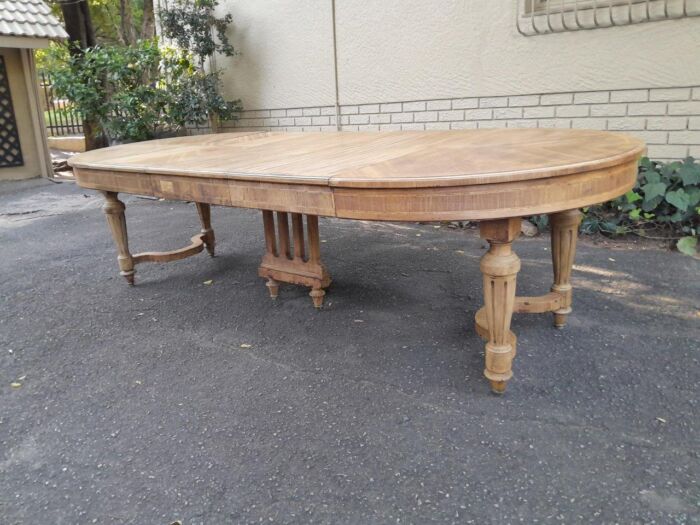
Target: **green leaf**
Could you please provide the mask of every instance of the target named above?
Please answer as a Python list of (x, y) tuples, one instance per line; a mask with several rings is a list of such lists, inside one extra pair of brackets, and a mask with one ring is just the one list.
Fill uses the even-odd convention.
[(666, 193), (665, 197), (667, 202), (671, 204), (681, 211), (685, 211), (689, 208), (690, 200), (688, 196), (682, 188)]
[(642, 210), (640, 208), (636, 208), (630, 212), (629, 215), (630, 219), (634, 220), (636, 221), (640, 219), (640, 215)]
[(649, 201), (659, 196), (664, 196), (667, 188), (666, 184), (662, 182), (654, 182), (652, 183), (648, 183), (641, 187), (644, 192), (644, 202)]
[(652, 183), (659, 183), (661, 180), (661, 175), (657, 172), (653, 170), (651, 170), (644, 173), (645, 179), (647, 183), (647, 184)]
[(625, 194), (628, 203), (630, 203), (630, 204), (642, 199), (642, 198), (639, 194), (632, 190), (631, 190)]
[(682, 210), (678, 210), (670, 216), (666, 216), (662, 218), (668, 220), (668, 222), (672, 222), (675, 223), (683, 221), (685, 218), (685, 212), (681, 211)]
[(700, 184), (700, 165), (690, 164), (683, 164), (678, 171), (678, 175), (682, 181), (684, 186)]
[[(657, 195), (658, 196), (648, 200), (646, 198), (642, 204), (642, 209), (646, 212), (650, 212), (654, 210), (663, 200), (663, 196)], [(664, 217), (660, 217), (661, 220)]]
[(680, 162), (676, 161), (677, 162), (673, 162), (663, 165), (662, 170), (662, 175), (666, 177), (669, 177), (681, 167), (682, 165)]
[(615, 222), (611, 221), (602, 221), (604, 222), (600, 222), (598, 226), (600, 230), (605, 232), (612, 233), (617, 233), (618, 227), (618, 226)]
[(682, 253), (686, 255), (692, 256), (696, 255), (697, 251), (697, 247), (698, 241), (697, 237), (687, 236), (681, 238), (678, 242), (676, 248)]
[(655, 214), (651, 213), (644, 213), (643, 215), (644, 219), (649, 220), (653, 219), (655, 216)]
[(689, 199), (689, 206), (694, 206), (700, 202), (700, 187), (689, 187), (684, 188), (684, 189)]

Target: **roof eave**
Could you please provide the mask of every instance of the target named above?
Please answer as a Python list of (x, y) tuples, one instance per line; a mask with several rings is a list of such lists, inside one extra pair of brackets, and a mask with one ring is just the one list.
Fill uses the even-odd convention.
[(66, 39), (62, 38), (55, 38), (33, 37), (10, 35), (0, 35), (0, 47), (11, 48), (18, 48), (35, 49), (48, 47), (52, 40), (58, 41)]

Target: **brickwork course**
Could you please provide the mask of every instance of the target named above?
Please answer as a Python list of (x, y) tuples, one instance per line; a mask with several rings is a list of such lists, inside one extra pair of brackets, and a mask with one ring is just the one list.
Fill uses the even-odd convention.
[[(690, 155), (700, 159), (700, 86), (685, 87), (572, 92), (489, 97), (478, 97), (373, 103), (357, 105), (341, 105), (340, 110), (340, 130), (347, 131), (441, 130), (454, 129), (521, 128), (553, 128), (594, 129), (627, 132), (644, 140), (648, 145), (648, 156), (656, 160), (680, 159)], [(311, 131), (334, 131), (338, 129), (335, 106), (276, 109), (243, 110), (240, 120), (224, 124), (224, 130)]]

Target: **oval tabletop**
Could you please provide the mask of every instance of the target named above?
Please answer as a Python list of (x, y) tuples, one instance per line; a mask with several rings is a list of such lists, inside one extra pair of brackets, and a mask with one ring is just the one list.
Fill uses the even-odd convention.
[[(121, 145), (76, 155), (69, 162), (81, 184), (81, 171), (100, 172), (144, 174), (292, 185), (325, 186), (334, 194), (333, 210), (324, 210), (318, 214), (352, 218), (399, 220), (417, 220), (461, 218), (481, 218), (553, 211), (601, 202), (625, 192), (634, 182), (637, 161), (646, 148), (642, 141), (624, 134), (589, 130), (529, 129), (367, 132), (242, 132), (182, 137)], [(561, 182), (565, 197), (561, 202), (551, 204), (553, 187)], [(506, 202), (529, 188), (534, 192), (529, 200)], [(90, 184), (94, 188), (121, 191), (117, 188)], [(239, 200), (232, 199), (230, 206), (247, 206)], [(478, 191), (485, 191), (478, 203), (473, 202)], [(571, 177), (591, 173), (591, 180)], [(308, 211), (290, 206), (285, 211)], [(604, 181), (610, 175), (618, 179)]]

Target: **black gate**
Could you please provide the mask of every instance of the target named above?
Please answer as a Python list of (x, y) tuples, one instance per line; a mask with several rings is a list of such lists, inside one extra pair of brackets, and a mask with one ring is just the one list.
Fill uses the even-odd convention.
[(54, 92), (50, 75), (44, 72), (39, 72), (39, 80), (44, 96), (44, 114), (47, 131), (48, 136), (55, 136), (78, 135), (83, 134), (82, 116), (76, 111), (72, 107), (69, 101), (57, 98)]

